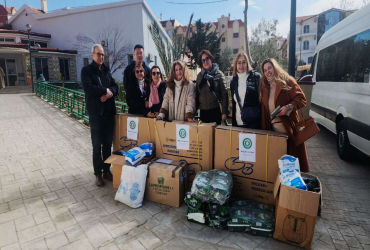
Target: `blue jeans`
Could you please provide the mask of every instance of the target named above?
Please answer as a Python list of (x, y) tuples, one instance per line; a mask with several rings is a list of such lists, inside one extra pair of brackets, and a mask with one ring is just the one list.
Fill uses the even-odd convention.
[(89, 120), (91, 131), (91, 135), (93, 151), (93, 158), (94, 174), (97, 176), (101, 176), (103, 171), (109, 171), (110, 165), (103, 162), (111, 155), (111, 149), (113, 140), (114, 126), (114, 115), (98, 115), (96, 116), (89, 116)]

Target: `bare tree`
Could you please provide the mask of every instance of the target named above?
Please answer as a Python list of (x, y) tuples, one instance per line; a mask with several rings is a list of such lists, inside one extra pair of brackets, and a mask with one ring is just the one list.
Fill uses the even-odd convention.
[(354, 4), (354, 1), (352, 0), (340, 0), (339, 4), (339, 8), (343, 10), (351, 10), (349, 9), (353, 8)]
[(95, 39), (92, 38), (83, 34), (80, 34), (75, 37), (77, 42), (74, 44), (74, 48), (78, 51), (78, 55), (79, 59), (88, 57), (89, 58), (91, 54), (91, 47), (95, 44), (100, 44), (103, 40), (105, 43), (104, 49), (105, 51), (105, 62), (107, 66), (109, 66), (111, 73), (114, 74), (118, 70), (124, 68), (127, 64), (128, 60), (127, 58), (128, 54), (132, 51), (133, 46), (130, 40), (124, 38), (122, 29), (117, 25), (113, 26), (109, 26), (98, 30), (95, 36)]
[(248, 59), (251, 65), (255, 64), (254, 63), (251, 56), (250, 51), (249, 43), (248, 34), (247, 19), (248, 5), (249, 0), (245, 0), (245, 4), (244, 17), (244, 22), (245, 34), (245, 38), (246, 46), (245, 46)]

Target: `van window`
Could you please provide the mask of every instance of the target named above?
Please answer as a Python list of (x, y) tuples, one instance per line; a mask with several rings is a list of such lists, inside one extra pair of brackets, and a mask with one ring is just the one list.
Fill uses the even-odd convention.
[(367, 30), (358, 34), (341, 41), (320, 51), (318, 59), (317, 72), (316, 81), (322, 81), (347, 82), (368, 82), (370, 67), (370, 30)]

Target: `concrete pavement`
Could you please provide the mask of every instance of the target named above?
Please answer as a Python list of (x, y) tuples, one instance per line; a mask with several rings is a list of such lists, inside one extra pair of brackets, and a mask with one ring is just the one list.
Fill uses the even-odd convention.
[[(256, 237), (246, 234), (217, 230), (186, 221), (186, 205), (176, 208), (144, 201), (143, 208), (133, 209), (114, 201), (115, 189), (111, 188), (111, 183), (102, 188), (95, 187), (91, 155), (91, 144), (89, 128), (32, 94), (0, 95), (0, 205), (0, 249), (147, 249), (284, 249), (288, 250), (297, 248), (270, 238)], [(337, 155), (335, 145), (335, 136), (323, 128), (321, 133), (308, 142), (307, 146), (312, 173), (319, 176), (323, 185), (323, 200), (324, 204), (322, 215), (317, 221), (313, 249), (370, 249), (370, 160), (359, 153), (353, 163), (343, 162)]]

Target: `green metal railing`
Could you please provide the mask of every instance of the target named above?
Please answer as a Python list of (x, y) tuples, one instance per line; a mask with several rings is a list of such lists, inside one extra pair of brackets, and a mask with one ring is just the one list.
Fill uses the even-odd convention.
[[(37, 96), (56, 106), (79, 119), (88, 122), (89, 120), (88, 116), (86, 115), (85, 94), (84, 92), (73, 90), (59, 86), (56, 86), (43, 81), (35, 81), (35, 92)], [(126, 113), (127, 104), (122, 102), (116, 101), (116, 107), (117, 113)]]

